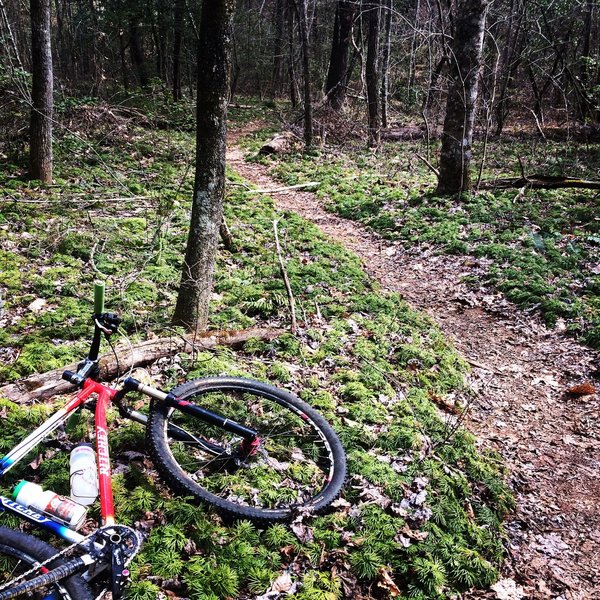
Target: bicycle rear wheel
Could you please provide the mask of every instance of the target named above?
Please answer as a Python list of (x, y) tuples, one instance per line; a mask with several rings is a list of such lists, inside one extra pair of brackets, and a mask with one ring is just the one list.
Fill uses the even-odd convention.
[[(39, 565), (57, 553), (56, 549), (35, 537), (0, 525), (0, 591), (5, 584)], [(45, 589), (34, 592), (26, 597), (40, 600), (48, 597), (58, 600), (93, 600), (93, 596), (88, 586), (80, 576), (74, 575)], [(61, 565), (62, 561), (58, 559), (31, 573), (27, 578), (30, 579), (43, 573), (43, 569), (52, 569)]]
[(346, 476), (346, 459), (341, 443), (332, 428), (314, 409), (291, 393), (254, 380), (229, 377), (195, 379), (171, 391), (178, 398), (195, 404), (257, 431), (259, 436), (250, 452), (242, 438), (157, 401), (152, 402), (147, 429), (148, 442), (156, 468), (174, 491), (214, 505), (220, 512), (235, 518), (245, 518), (264, 523), (288, 520), (302, 508), (313, 514), (322, 512), (339, 496)]

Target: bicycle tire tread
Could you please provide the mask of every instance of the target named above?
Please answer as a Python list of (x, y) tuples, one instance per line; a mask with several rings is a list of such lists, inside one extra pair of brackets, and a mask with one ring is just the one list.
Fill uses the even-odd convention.
[(286, 408), (289, 403), (309, 415), (314, 426), (322, 432), (331, 448), (334, 467), (334, 474), (332, 479), (316, 497), (319, 501), (298, 507), (275, 509), (265, 509), (239, 504), (219, 497), (206, 490), (188, 478), (177, 464), (174, 458), (167, 448), (165, 429), (166, 415), (169, 409), (165, 406), (155, 402), (151, 404), (150, 415), (147, 425), (147, 443), (152, 461), (167, 485), (175, 492), (184, 496), (192, 496), (195, 500), (211, 505), (223, 516), (234, 519), (248, 519), (260, 525), (267, 525), (271, 523), (290, 521), (298, 511), (306, 509), (312, 514), (321, 514), (341, 495), (346, 475), (346, 463), (345, 454), (337, 435), (323, 417), (308, 404), (291, 393), (262, 382), (244, 378), (228, 377), (212, 377), (189, 381), (171, 390), (174, 395), (184, 398), (194, 394), (223, 390), (242, 392), (250, 392), (278, 398), (277, 402)]
[[(26, 554), (37, 561), (43, 562), (58, 552), (56, 549), (34, 536), (2, 526), (0, 526), (0, 544), (19, 551)], [(86, 582), (79, 576), (74, 575), (61, 582), (65, 589), (73, 600), (93, 600), (94, 597)], [(63, 560), (57, 560), (52, 566), (56, 567), (62, 564)]]

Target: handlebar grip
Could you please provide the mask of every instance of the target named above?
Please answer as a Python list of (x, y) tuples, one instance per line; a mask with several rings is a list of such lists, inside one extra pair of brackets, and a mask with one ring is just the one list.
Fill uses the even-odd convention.
[(101, 281), (96, 281), (94, 284), (94, 314), (100, 314), (104, 312), (105, 285), (105, 283)]

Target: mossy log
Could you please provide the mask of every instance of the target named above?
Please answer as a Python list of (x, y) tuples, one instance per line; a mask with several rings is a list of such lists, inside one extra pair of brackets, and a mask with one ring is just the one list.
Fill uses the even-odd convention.
[(499, 179), (491, 181), (482, 182), (479, 189), (497, 189), (520, 188), (526, 187), (536, 189), (582, 188), (589, 189), (600, 189), (600, 182), (567, 177), (540, 175), (535, 175), (512, 178)]
[[(119, 366), (121, 370), (148, 365), (160, 358), (184, 351), (193, 352), (220, 346), (239, 347), (250, 339), (271, 340), (283, 334), (283, 330), (264, 328), (253, 328), (245, 330), (208, 331), (193, 335), (193, 334), (152, 339), (141, 343), (133, 347), (123, 345), (115, 347)], [(64, 370), (77, 370), (77, 364), (73, 363), (62, 368), (39, 374), (35, 374), (13, 383), (0, 387), (0, 397), (21, 404), (42, 400), (73, 390), (73, 385), (61, 378)], [(101, 380), (108, 381), (117, 376), (117, 360), (113, 353), (102, 355), (99, 361)]]

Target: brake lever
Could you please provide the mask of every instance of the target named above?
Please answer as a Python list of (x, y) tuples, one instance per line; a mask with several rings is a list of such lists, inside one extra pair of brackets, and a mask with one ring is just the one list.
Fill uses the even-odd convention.
[(106, 336), (110, 336), (117, 331), (119, 326), (122, 321), (120, 317), (115, 313), (103, 313), (96, 316), (95, 314), (93, 318), (96, 325)]

